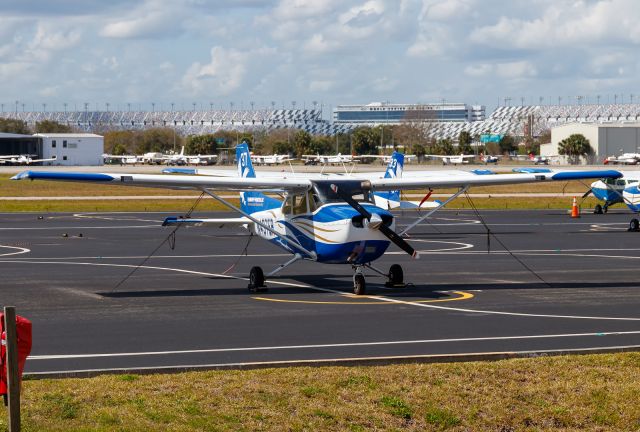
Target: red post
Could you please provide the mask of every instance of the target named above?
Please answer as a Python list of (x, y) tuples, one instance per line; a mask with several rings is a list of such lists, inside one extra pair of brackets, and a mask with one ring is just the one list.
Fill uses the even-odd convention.
[(15, 307), (11, 306), (4, 307), (4, 326), (6, 334), (6, 356), (8, 401), (9, 423), (9, 432), (19, 432), (21, 427), (20, 416), (20, 378), (18, 366), (18, 354)]

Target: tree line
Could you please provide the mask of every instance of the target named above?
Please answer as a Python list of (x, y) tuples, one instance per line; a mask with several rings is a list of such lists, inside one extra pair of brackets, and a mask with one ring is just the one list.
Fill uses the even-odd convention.
[[(525, 153), (539, 153), (539, 142), (550, 142), (550, 136), (548, 131), (535, 140), (531, 138), (524, 138), (524, 146), (519, 146), (515, 138), (507, 134), (497, 143), (488, 143), (484, 146), (473, 146), (472, 142), (479, 141), (479, 136), (473, 136), (467, 131), (461, 131), (456, 142), (450, 139), (432, 139), (428, 134), (431, 124), (423, 121), (406, 121), (399, 125), (363, 126), (354, 129), (347, 133), (338, 133), (334, 135), (312, 135), (304, 130), (289, 128), (243, 132), (221, 130), (211, 134), (183, 136), (171, 128), (154, 128), (143, 130), (113, 130), (95, 131), (104, 135), (104, 152), (117, 155), (178, 151), (184, 145), (186, 154), (215, 154), (220, 151), (231, 149), (243, 141), (247, 141), (255, 154), (287, 154), (298, 157), (307, 154), (380, 154), (381, 148), (390, 149), (398, 149), (407, 154), (415, 154), (420, 158), (428, 154), (441, 155), (468, 154), (484, 152), (491, 154), (508, 154), (523, 149)], [(75, 132), (72, 127), (48, 120), (37, 122), (33, 130), (22, 120), (0, 118), (0, 132), (27, 134), (38, 132), (45, 133), (64, 133)]]

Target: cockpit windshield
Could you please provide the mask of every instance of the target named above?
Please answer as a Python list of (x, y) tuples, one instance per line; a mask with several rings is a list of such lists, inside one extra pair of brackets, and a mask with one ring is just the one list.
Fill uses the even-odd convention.
[(363, 188), (362, 181), (348, 180), (322, 180), (313, 182), (313, 198), (316, 205), (320, 205), (337, 202), (345, 202), (337, 193), (332, 190), (331, 185), (336, 185), (341, 193), (349, 194), (356, 202), (362, 202), (373, 203), (373, 198), (370, 189)]

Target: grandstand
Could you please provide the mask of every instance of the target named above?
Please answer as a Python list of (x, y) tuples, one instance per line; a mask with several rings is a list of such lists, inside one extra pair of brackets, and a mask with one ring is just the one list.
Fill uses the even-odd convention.
[[(468, 131), (473, 137), (487, 133), (502, 135), (509, 134), (515, 136), (538, 135), (554, 126), (570, 123), (619, 123), (640, 121), (640, 104), (533, 105), (513, 106), (501, 106), (495, 109), (487, 119), (484, 115), (484, 107), (445, 103), (421, 105), (389, 105), (389, 112), (379, 109), (384, 104), (354, 105), (340, 105), (333, 113), (333, 122), (323, 120), (320, 109), (286, 109), (165, 111), (83, 111), (53, 112), (36, 111), (28, 112), (0, 112), (1, 117), (23, 120), (33, 129), (39, 121), (50, 120), (65, 124), (83, 132), (101, 132), (109, 130), (145, 129), (157, 127), (169, 127), (184, 135), (199, 135), (225, 130), (251, 131), (290, 128), (305, 130), (315, 135), (333, 135), (337, 133), (347, 133), (358, 127), (424, 122), (426, 135), (436, 139), (447, 138), (455, 140), (461, 131)], [(418, 111), (424, 107), (431, 107), (431, 115), (422, 115)], [(407, 116), (400, 107), (408, 107), (415, 117)], [(362, 107), (369, 107), (370, 113), (363, 113)]]
[(286, 128), (304, 129), (314, 134), (334, 134), (331, 124), (321, 118), (321, 111), (316, 109), (284, 109), (282, 110), (220, 110), (198, 111), (88, 111), (44, 112), (40, 111), (26, 112), (3, 112), (0, 116), (24, 121), (34, 129), (36, 122), (47, 120), (54, 121), (85, 132), (113, 130), (137, 130), (161, 127), (173, 128), (182, 135), (198, 135), (216, 132), (220, 130), (230, 130), (249, 131), (258, 129), (267, 130)]

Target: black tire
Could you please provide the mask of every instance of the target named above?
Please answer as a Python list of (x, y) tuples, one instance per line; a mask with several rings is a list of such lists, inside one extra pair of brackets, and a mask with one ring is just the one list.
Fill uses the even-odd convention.
[(401, 266), (397, 264), (394, 264), (390, 267), (388, 275), (389, 283), (392, 285), (399, 285), (403, 284), (403, 270)]
[(600, 204), (596, 204), (596, 206), (594, 208), (594, 214), (603, 214), (603, 208)]
[(638, 219), (634, 218), (630, 221), (628, 232), (629, 231), (631, 231), (636, 232), (640, 230), (640, 222)]
[(249, 289), (257, 289), (265, 286), (265, 280), (263, 272), (261, 267), (255, 266), (251, 268), (249, 276)]
[(366, 292), (366, 284), (364, 276), (361, 274), (356, 274), (354, 277), (354, 294), (357, 295), (364, 295)]

